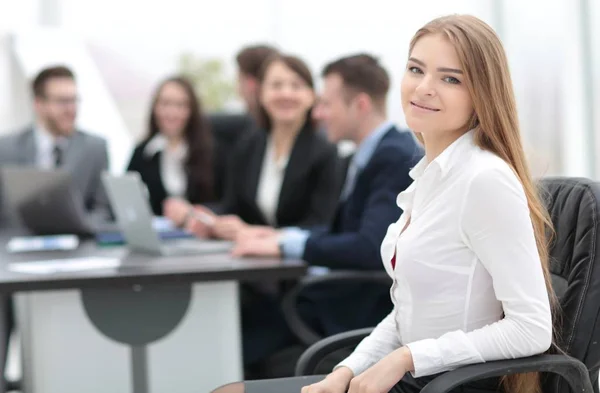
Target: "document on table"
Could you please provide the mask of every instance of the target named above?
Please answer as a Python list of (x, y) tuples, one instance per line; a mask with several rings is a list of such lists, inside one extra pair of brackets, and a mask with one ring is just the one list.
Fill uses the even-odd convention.
[(76, 249), (79, 245), (79, 240), (77, 236), (73, 235), (55, 235), (53, 236), (24, 236), (14, 237), (10, 239), (6, 246), (6, 250), (10, 253), (15, 253), (39, 251), (54, 251), (58, 250), (67, 251)]
[(82, 258), (61, 259), (49, 260), (44, 260), (29, 262), (24, 262), (12, 263), (8, 265), (7, 269), (13, 272), (31, 274), (49, 274), (65, 272), (71, 272), (101, 269), (110, 269), (118, 267), (121, 262), (119, 259), (113, 258), (91, 257), (84, 257)]

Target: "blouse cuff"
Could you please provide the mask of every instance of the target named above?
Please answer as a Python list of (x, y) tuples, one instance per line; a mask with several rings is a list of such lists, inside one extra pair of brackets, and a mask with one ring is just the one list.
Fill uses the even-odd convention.
[(435, 339), (426, 339), (406, 345), (410, 351), (413, 359), (414, 369), (411, 373), (413, 377), (418, 378), (424, 376), (431, 375), (436, 373), (443, 368), (444, 363)]
[(484, 360), (462, 331), (448, 333), (437, 339), (426, 339), (417, 341), (406, 345), (410, 350), (413, 358), (414, 370), (411, 374), (416, 378), (435, 374), (452, 370), (464, 365), (484, 362)]

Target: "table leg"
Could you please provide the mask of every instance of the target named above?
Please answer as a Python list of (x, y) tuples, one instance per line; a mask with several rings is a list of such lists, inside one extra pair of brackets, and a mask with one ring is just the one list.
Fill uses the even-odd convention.
[(131, 349), (132, 371), (133, 393), (149, 393), (148, 384), (147, 359), (147, 349), (145, 345), (139, 346), (132, 346)]
[(195, 283), (190, 287), (186, 285), (165, 286), (146, 286), (123, 289), (47, 291), (17, 294), (17, 308), (23, 348), (23, 375), (24, 391), (39, 393), (107, 393), (209, 392), (219, 386), (243, 378), (238, 285), (234, 282)]
[(0, 295), (0, 370), (1, 374), (0, 381), (0, 392), (5, 392), (7, 383), (5, 375), (8, 354), (8, 350), (10, 337), (9, 326), (8, 322), (10, 318), (9, 313), (11, 308), (9, 304), (12, 300), (10, 295)]

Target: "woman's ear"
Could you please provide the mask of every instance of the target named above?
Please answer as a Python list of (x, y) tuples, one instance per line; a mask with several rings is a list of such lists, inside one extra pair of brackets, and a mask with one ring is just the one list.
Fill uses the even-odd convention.
[(248, 76), (246, 82), (249, 88), (254, 94), (258, 94), (259, 84), (260, 86), (258, 79), (254, 77)]

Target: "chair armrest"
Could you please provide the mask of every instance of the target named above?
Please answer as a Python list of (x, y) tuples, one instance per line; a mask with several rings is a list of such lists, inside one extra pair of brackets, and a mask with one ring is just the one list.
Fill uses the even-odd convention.
[(282, 309), (284, 317), (291, 330), (301, 342), (308, 346), (312, 345), (322, 339), (322, 336), (313, 330), (309, 325), (304, 322), (299, 314), (297, 305), (300, 294), (306, 289), (317, 285), (341, 282), (380, 283), (387, 286), (391, 286), (391, 279), (385, 271), (334, 271), (324, 275), (304, 277), (294, 288), (287, 292), (282, 301)]
[(220, 387), (212, 391), (212, 393), (298, 393), (304, 387), (318, 382), (322, 380), (327, 376), (323, 375), (319, 376), (295, 377), (250, 381), (231, 383)]
[(512, 374), (535, 372), (544, 372), (558, 374), (566, 380), (570, 387), (572, 392), (593, 392), (592, 386), (586, 366), (578, 360), (564, 355), (541, 355), (532, 357), (510, 360), (497, 361), (472, 365), (459, 368), (441, 375), (425, 386), (421, 393), (446, 393), (457, 387), (469, 382), (494, 377), (499, 377)]
[(297, 376), (304, 376), (313, 375), (316, 368), (323, 358), (332, 353), (338, 350), (350, 347), (354, 348), (367, 336), (372, 332), (373, 328), (364, 328), (334, 335), (324, 339), (309, 347), (301, 356), (297, 363), (295, 374)]
[(321, 381), (327, 376), (322, 375), (320, 376), (296, 377), (292, 377), (279, 379), (263, 380), (246, 382), (245, 393), (297, 393), (301, 391), (302, 387), (310, 385)]

